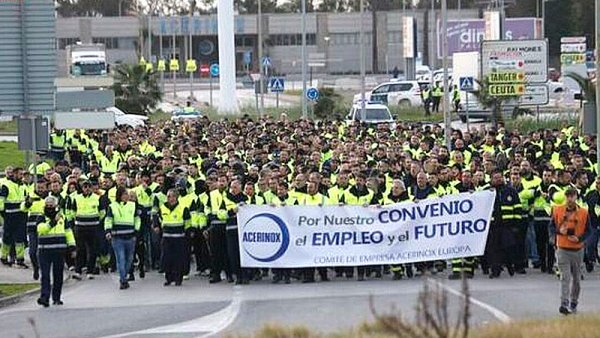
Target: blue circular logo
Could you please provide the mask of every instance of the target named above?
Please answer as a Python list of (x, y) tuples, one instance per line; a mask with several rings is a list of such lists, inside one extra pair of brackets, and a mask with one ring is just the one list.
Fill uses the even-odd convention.
[(290, 239), (289, 231), (284, 221), (278, 216), (268, 213), (262, 213), (254, 216), (247, 221), (243, 227), (241, 242), (244, 250), (247, 254), (255, 260), (261, 262), (272, 262), (283, 256), (289, 247)]
[(318, 100), (319, 96), (319, 90), (316, 88), (312, 87), (307, 89), (306, 94), (307, 99), (314, 101)]
[(218, 77), (220, 72), (219, 64), (217, 63), (212, 63), (210, 67), (210, 72), (211, 76), (216, 77)]

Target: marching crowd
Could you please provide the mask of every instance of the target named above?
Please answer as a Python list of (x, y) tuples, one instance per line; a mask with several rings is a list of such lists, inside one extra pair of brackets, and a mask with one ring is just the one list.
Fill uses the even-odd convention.
[[(469, 132), (452, 131), (451, 149), (445, 146), (443, 129), (437, 125), (399, 123), (393, 131), (387, 126), (347, 125), (341, 121), (290, 120), (283, 114), (279, 119), (265, 118), (254, 120), (248, 117), (211, 121), (206, 118), (183, 122), (161, 122), (143, 127), (120, 127), (111, 131), (55, 130), (51, 135), (51, 148), (46, 157), (38, 157), (37, 167), (25, 168), (7, 167), (0, 183), (0, 208), (4, 226), (0, 257), (3, 265), (32, 269), (33, 279), (42, 278), (41, 305), (62, 304), (60, 293), (64, 265), (73, 270), (73, 279), (83, 279), (118, 270), (121, 290), (129, 287), (129, 282), (153, 269), (165, 274), (165, 285), (179, 285), (193, 273), (208, 276), (211, 284), (225, 280), (243, 285), (260, 278), (271, 278), (273, 283), (288, 283), (296, 279), (306, 283), (333, 278), (383, 278), (384, 274), (399, 279), (450, 269), (449, 278), (473, 277), (478, 268), (490, 278), (499, 278), (502, 272), (524, 274), (533, 267), (551, 275), (570, 269), (554, 249), (582, 252), (587, 270), (591, 272), (598, 261), (598, 218), (600, 212), (595, 139), (570, 125), (558, 130), (540, 130), (528, 133), (498, 127), (474, 129)], [(352, 268), (250, 269), (240, 267), (236, 211), (241, 204), (292, 205), (382, 205), (494, 188), (496, 195), (485, 256), (393, 266), (373, 266)], [(589, 219), (577, 216), (573, 227), (566, 229), (574, 209), (589, 211)], [(563, 301), (572, 311), (576, 298)], [(567, 204), (560, 216), (552, 211)], [(26, 246), (29, 250), (30, 266), (25, 262)]]

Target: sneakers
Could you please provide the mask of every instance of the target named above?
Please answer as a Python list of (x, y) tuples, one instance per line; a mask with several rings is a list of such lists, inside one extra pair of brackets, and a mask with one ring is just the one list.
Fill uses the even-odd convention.
[(570, 315), (572, 313), (570, 309), (566, 306), (560, 306), (559, 310), (559, 314), (560, 313), (564, 315)]
[(183, 278), (183, 280), (189, 280), (190, 279), (189, 275), (184, 275)]
[(129, 275), (127, 280), (130, 281), (135, 281), (135, 277), (133, 273), (129, 274)]
[(61, 300), (56, 300), (58, 301), (53, 301), (53, 305), (57, 306), (61, 306), (64, 305), (63, 301)]
[(80, 281), (82, 280), (82, 275), (79, 273), (74, 273), (72, 276), (73, 279)]
[(576, 314), (577, 312), (577, 303), (570, 303), (570, 305), (569, 309), (572, 314)]
[(0, 258), (0, 261), (2, 264), (3, 265), (10, 267), (14, 264), (6, 258), (2, 258), (1, 260)]
[(93, 274), (89, 273), (86, 274), (86, 279), (91, 280), (93, 280), (95, 277)]
[(120, 285), (119, 289), (122, 290), (128, 289), (130, 286), (128, 282), (122, 282), (124, 283), (120, 283)]

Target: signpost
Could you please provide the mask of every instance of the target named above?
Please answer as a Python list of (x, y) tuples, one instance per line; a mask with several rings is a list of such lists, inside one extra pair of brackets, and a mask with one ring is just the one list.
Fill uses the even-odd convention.
[(210, 74), (209, 87), (209, 105), (212, 106), (213, 104), (213, 78), (219, 76), (220, 72), (219, 64), (217, 63), (213, 63), (212, 65), (211, 63), (209, 70)]
[(459, 82), (460, 90), (466, 92), (465, 99), (465, 109), (466, 115), (467, 131), (471, 130), (470, 129), (469, 112), (469, 93), (473, 91), (474, 89), (474, 78), (472, 77), (460, 77)]
[(284, 79), (282, 78), (277, 78), (275, 77), (270, 79), (269, 83), (269, 87), (271, 91), (271, 92), (276, 94), (276, 108), (279, 108), (279, 93), (280, 93), (284, 92), (285, 84)]
[[(491, 96), (504, 97), (519, 97), (519, 101), (524, 103), (547, 102), (547, 98), (544, 94), (544, 89), (538, 89), (539, 86), (544, 86), (548, 78), (548, 55), (547, 40), (514, 40), (512, 41), (483, 41), (481, 48), (481, 73), (483, 77), (487, 77), (490, 84), (488, 91)], [(527, 86), (533, 87), (525, 99), (520, 98), (528, 92)], [(549, 91), (545, 88), (545, 94)]]

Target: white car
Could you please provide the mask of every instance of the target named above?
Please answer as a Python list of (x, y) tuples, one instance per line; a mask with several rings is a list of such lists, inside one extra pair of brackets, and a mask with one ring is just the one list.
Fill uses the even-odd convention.
[(198, 111), (187, 111), (180, 109), (178, 109), (173, 111), (171, 119), (173, 121), (179, 121), (192, 120), (200, 118), (202, 116), (200, 112)]
[[(443, 81), (443, 69), (439, 69), (435, 71), (433, 75), (434, 84), (439, 82), (441, 85)], [(452, 68), (448, 68), (448, 75), (449, 85), (452, 85), (452, 77), (453, 79), (452, 72)]]
[(380, 124), (385, 123), (390, 125), (390, 128), (394, 129), (396, 127), (396, 123), (394, 118), (390, 112), (387, 106), (382, 104), (372, 103), (367, 103), (365, 106), (365, 118), (363, 119), (361, 114), (362, 110), (362, 105), (359, 103), (353, 105), (349, 113), (346, 117), (346, 123), (350, 125), (356, 122), (364, 122), (370, 124)]
[(145, 125), (145, 124), (149, 117), (139, 115), (131, 114), (127, 114), (120, 109), (116, 107), (110, 107), (106, 110), (114, 113), (115, 117), (115, 121), (118, 126), (125, 125), (130, 126), (134, 128), (136, 127)]
[[(389, 105), (398, 105), (405, 108), (422, 106), (423, 104), (421, 96), (421, 88), (428, 84), (424, 82), (412, 81), (395, 81), (391, 82), (387, 82), (379, 85), (370, 92), (365, 93), (365, 100), (372, 102), (376, 102)], [(361, 100), (361, 93), (354, 95), (353, 103), (359, 103)]]

